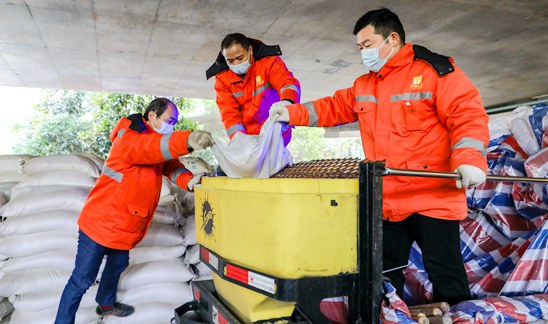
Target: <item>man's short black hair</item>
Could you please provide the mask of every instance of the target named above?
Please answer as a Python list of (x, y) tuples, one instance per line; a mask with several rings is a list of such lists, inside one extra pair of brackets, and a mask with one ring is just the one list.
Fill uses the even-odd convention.
[(244, 35), (240, 33), (233, 33), (225, 36), (221, 43), (221, 50), (223, 50), (235, 44), (239, 44), (246, 50), (250, 47), (250, 42), (248, 38)]
[(403, 44), (405, 44), (405, 34), (404, 29), (397, 15), (388, 9), (386, 8), (380, 8), (382, 9), (373, 10), (366, 13), (361, 17), (358, 20), (355, 25), (353, 33), (355, 35), (364, 28), (371, 24), (374, 27), (375, 33), (383, 36), (383, 38), (387, 38), (392, 32), (398, 33)]
[(164, 98), (157, 98), (153, 100), (149, 103), (149, 104), (145, 110), (144, 115), (145, 120), (148, 121), (148, 115), (150, 111), (154, 111), (159, 118), (166, 110), (169, 104), (173, 104), (175, 106), (171, 100)]

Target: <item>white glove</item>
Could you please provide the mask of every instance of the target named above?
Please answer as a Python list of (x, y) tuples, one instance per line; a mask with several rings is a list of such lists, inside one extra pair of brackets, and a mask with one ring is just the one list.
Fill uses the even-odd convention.
[(287, 106), (292, 104), (290, 101), (286, 100), (282, 100), (273, 104), (272, 105), (269, 111), (269, 118), (274, 121), (281, 122), (289, 122), (290, 116), (289, 117), (289, 112), (286, 107)]
[(201, 131), (192, 131), (188, 137), (187, 144), (187, 146), (193, 150), (204, 149), (213, 145), (214, 141), (210, 133), (209, 132)]
[(276, 102), (271, 105), (271, 108), (280, 106), (283, 107), (287, 106), (292, 104), (292, 102), (288, 100), (283, 100)]
[(461, 180), (456, 180), (456, 186), (459, 188), (464, 188), (475, 187), (485, 182), (486, 178), (486, 173), (481, 169), (477, 167), (470, 165), (459, 165), (455, 171), (461, 175)]
[(188, 189), (188, 191), (193, 192), (196, 185), (197, 185), (201, 183), (201, 180), (204, 174), (196, 174), (190, 179), (187, 185)]

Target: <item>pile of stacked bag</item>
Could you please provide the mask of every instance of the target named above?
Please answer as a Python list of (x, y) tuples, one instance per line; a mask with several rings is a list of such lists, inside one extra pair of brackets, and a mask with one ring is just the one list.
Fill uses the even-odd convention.
[[(469, 217), (461, 222), (461, 249), (473, 298), (478, 299), (454, 305), (451, 310), (453, 321), (459, 323), (500, 323), (504, 322), (521, 323), (548, 320), (548, 185), (536, 183), (498, 182), (488, 181), (479, 187), (467, 190), (467, 200), (469, 208)], [(507, 116), (496, 118), (489, 123), (490, 139), (487, 151), (489, 174), (494, 175), (548, 178), (548, 104), (538, 104), (534, 106), (519, 107)], [(408, 267), (405, 271), (406, 283), (404, 301), (410, 305), (428, 303), (432, 296), (432, 286), (425, 271), (420, 250), (416, 244), (412, 248)]]
[[(5, 302), (13, 312), (5, 315), (7, 323), (52, 323), (56, 313), (61, 294), (74, 266), (78, 233), (77, 218), (90, 191), (101, 172), (104, 161), (88, 154), (68, 154), (32, 158), (25, 156), (0, 157), (0, 161), (17, 160), (15, 172), (19, 176), (11, 186), (0, 184), (0, 188), (7, 201), (0, 207), (0, 260), (0, 296), (5, 298), (0, 301), (0, 313)], [(130, 251), (130, 265), (122, 275), (119, 283), (117, 300), (135, 306), (135, 313), (129, 318), (107, 317), (102, 320), (95, 314), (97, 284), (92, 285), (83, 298), (76, 319), (76, 323), (167, 323), (173, 317), (174, 309), (192, 299), (189, 281), (210, 276), (206, 271), (198, 271), (201, 267), (195, 255), (194, 247), (196, 243), (193, 218), (193, 204), (186, 206), (185, 202), (193, 201), (193, 195), (175, 189), (168, 180), (164, 179), (159, 205), (147, 234), (137, 247)], [(0, 180), (8, 170), (1, 168)], [(101, 282), (101, 269), (95, 282)]]
[[(9, 201), (12, 187), (24, 179), (23, 175), (19, 172), (20, 168), (19, 169), (20, 164), (34, 157), (33, 156), (27, 155), (5, 155), (0, 157), (0, 208)], [(0, 324), (9, 323), (11, 315), (13, 311), (13, 306), (7, 297), (0, 297)]]

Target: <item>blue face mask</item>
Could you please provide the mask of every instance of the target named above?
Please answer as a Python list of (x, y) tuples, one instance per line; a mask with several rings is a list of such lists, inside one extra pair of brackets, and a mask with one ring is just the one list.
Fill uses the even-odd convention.
[(379, 53), (379, 49), (384, 45), (389, 36), (382, 42), (382, 43), (379, 47), (375, 48), (365, 48), (361, 50), (361, 55), (363, 64), (372, 72), (378, 72), (385, 64), (395, 48), (392, 48), (391, 52), (387, 56), (386, 58), (381, 58)]
[(232, 65), (228, 64), (228, 67), (235, 73), (239, 75), (246, 74), (251, 64), (250, 65), (249, 60), (247, 60), (239, 64)]
[(155, 127), (153, 123), (151, 123), (154, 130), (155, 131), (160, 134), (168, 134), (173, 133), (174, 129), (174, 125), (169, 124), (159, 119), (161, 126), (158, 128)]

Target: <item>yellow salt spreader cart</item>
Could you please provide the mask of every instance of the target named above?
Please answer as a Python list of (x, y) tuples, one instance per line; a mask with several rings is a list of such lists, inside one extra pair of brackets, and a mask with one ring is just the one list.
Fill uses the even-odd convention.
[[(356, 295), (359, 276), (358, 212), (360, 185), (357, 172), (359, 160), (352, 159), (354, 170), (352, 178), (301, 178), (235, 179), (224, 177), (205, 178), (195, 192), (197, 241), (200, 245), (200, 259), (213, 271), (213, 280), (194, 282), (192, 286), (195, 301), (179, 307), (175, 312), (174, 323), (280, 323), (297, 322), (330, 323), (320, 312), (319, 305), (324, 298)], [(368, 264), (372, 269), (374, 264), (377, 272), (375, 292), (376, 298), (368, 298), (379, 303), (382, 296), (382, 251), (372, 249), (381, 247), (381, 218), (378, 217), (377, 229), (370, 228), (372, 235), (365, 235), (375, 240), (368, 245), (371, 255), (363, 258), (371, 260), (374, 254), (378, 261)], [(200, 315), (191, 322), (183, 316), (191, 310)], [(325, 170), (319, 176), (338, 176), (333, 174), (337, 169)], [(351, 161), (338, 161), (340, 166)], [(364, 205), (375, 206), (365, 201)]]
[[(200, 259), (213, 271), (213, 280), (192, 282), (194, 300), (177, 308), (172, 323), (181, 324), (218, 323), (331, 323), (320, 311), (320, 302), (327, 297), (348, 296), (349, 318), (347, 323), (378, 323), (383, 290), (382, 243), (382, 176), (410, 176), (452, 178), (458, 179), (459, 175), (453, 173), (390, 169), (381, 162), (360, 162), (356, 159), (334, 160), (336, 166), (320, 165), (320, 172), (306, 174), (311, 165), (299, 164), (287, 173), (291, 176), (296, 174), (300, 178), (234, 179), (226, 177), (204, 178), (201, 187), (195, 189), (197, 241), (200, 245)], [(531, 178), (488, 176), (488, 180), (528, 182)], [(536, 179), (545, 183), (548, 179)]]

